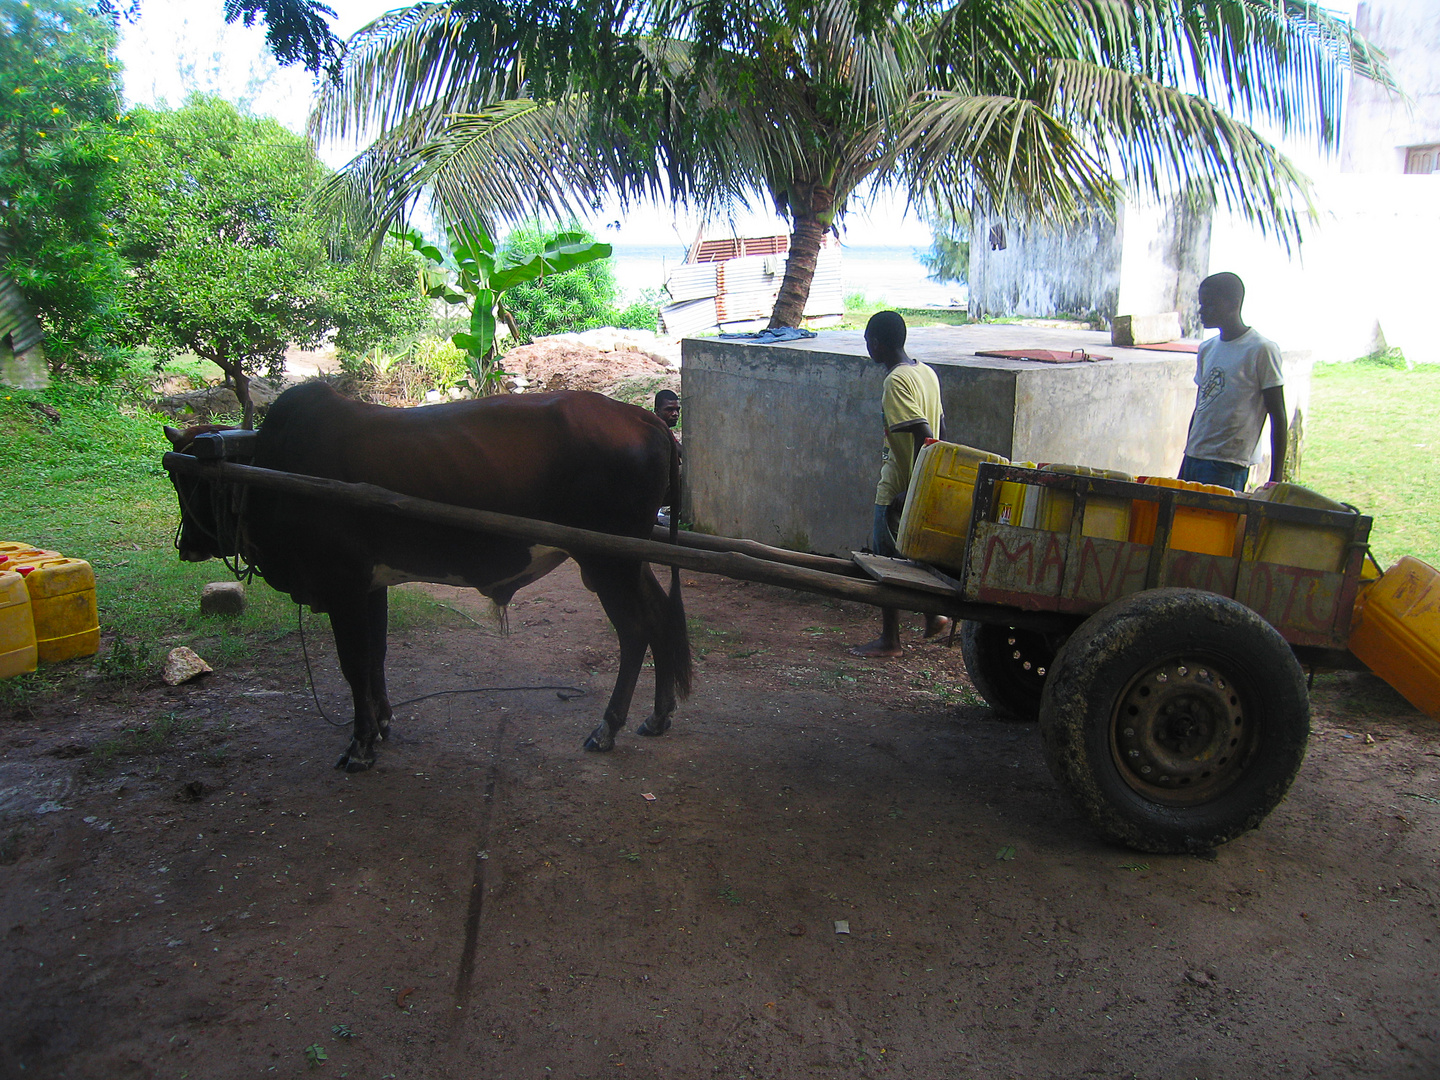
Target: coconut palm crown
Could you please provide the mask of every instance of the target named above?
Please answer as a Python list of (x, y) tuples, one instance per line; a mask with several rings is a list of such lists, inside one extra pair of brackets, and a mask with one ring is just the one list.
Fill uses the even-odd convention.
[(379, 237), (427, 191), (444, 220), (489, 222), (585, 212), (614, 199), (624, 208), (651, 201), (684, 205), (713, 219), (766, 198), (791, 222), (790, 258), (770, 325), (799, 325), (824, 234), (835, 226), (858, 187), (896, 188), (918, 203), (963, 208), (979, 197), (995, 208), (1057, 224), (1113, 209), (1124, 194), (1212, 199), (1292, 245), (1313, 211), (1306, 176), (1254, 126), (1261, 123), (1329, 150), (1337, 144), (1346, 79), (1355, 74), (1394, 87), (1384, 60), (1346, 21), (1304, 0), (941, 0), (908, 4), (869, 0), (613, 0), (451, 0), (390, 12), (351, 38), (337, 78), (323, 86), (311, 123), (314, 136), (372, 140), (325, 190), (328, 202)]

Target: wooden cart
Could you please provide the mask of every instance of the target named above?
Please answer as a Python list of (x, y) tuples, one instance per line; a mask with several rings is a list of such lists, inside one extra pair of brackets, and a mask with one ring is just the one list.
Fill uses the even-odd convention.
[[(963, 565), (954, 574), (859, 556), (876, 579), (947, 591), (966, 605), (960, 635), (968, 671), (980, 694), (996, 709), (1019, 719), (1039, 719), (1048, 765), (1061, 786), (1102, 835), (1145, 851), (1172, 852), (1208, 849), (1256, 826), (1284, 797), (1303, 759), (1309, 731), (1308, 692), (1301, 664), (1364, 668), (1346, 649), (1351, 617), (1366, 562), (1370, 517), (1122, 481), (988, 464), (980, 466)], [(1006, 481), (1035, 485), (1074, 502), (1068, 533), (1021, 527), (996, 520), (995, 486)], [(1343, 537), (1341, 565), (1330, 571), (1266, 561), (1259, 557), (1267, 528), (1298, 525)], [(1233, 554), (1201, 554), (1171, 544), (1175, 515), (1188, 509), (1240, 516), (1244, 524)], [(1150, 543), (1085, 536), (1086, 505), (1091, 498), (1150, 505), (1156, 528)], [(1027, 619), (1007, 623), (1000, 613), (1019, 610)]]
[[(1345, 648), (1371, 524), (1367, 517), (1117, 481), (989, 464), (980, 467), (964, 563), (953, 572), (861, 553), (848, 560), (787, 551), (751, 541), (684, 533), (676, 546), (658, 528), (654, 539), (622, 537), (418, 499), (378, 488), (245, 466), (247, 433), (227, 432), (196, 439), (196, 456), (166, 454), (163, 465), (171, 471), (340, 501), (448, 525), (531, 540), (568, 550), (607, 553), (880, 606), (948, 615), (958, 620), (966, 663), (978, 691), (994, 708), (1022, 719), (1039, 719), (1049, 768), (1073, 802), (1105, 837), (1142, 850), (1160, 852), (1206, 851), (1257, 825), (1283, 797), (1303, 760), (1310, 723), (1303, 662), (1361, 667)], [(1333, 573), (1259, 561), (1253, 552), (1267, 520), (1345, 530), (1344, 570)], [(1043, 486), (1074, 500), (1069, 533), (1014, 526), (994, 520), (994, 485), (1008, 480)], [(1169, 543), (1176, 511), (1184, 506), (1245, 515), (1244, 551), (1223, 557), (1179, 550)], [(1091, 498), (1124, 498), (1155, 504), (1156, 527), (1151, 544), (1085, 536), (1085, 506)]]

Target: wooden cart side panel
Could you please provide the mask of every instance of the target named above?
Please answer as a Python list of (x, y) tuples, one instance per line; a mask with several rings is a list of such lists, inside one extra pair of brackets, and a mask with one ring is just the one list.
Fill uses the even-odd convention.
[(1350, 613), (1347, 604), (1346, 575), (1177, 550), (1165, 551), (1155, 586), (1148, 582), (1151, 546), (1030, 529), (981, 521), (975, 523), (963, 593), (964, 600), (1038, 611), (1057, 611), (1078, 614), (1090, 614), (1125, 596), (1154, 586), (1190, 588), (1231, 596), (1255, 610), (1294, 644), (1342, 648), (1347, 638)]
[(976, 520), (972, 524), (962, 595), (965, 600), (1016, 606), (1031, 610), (1057, 610), (1063, 579), (1068, 538), (1065, 534)]
[(1236, 599), (1259, 614), (1294, 644), (1343, 647), (1348, 639), (1350, 609), (1353, 605), (1353, 590), (1349, 590), (1350, 602), (1346, 605), (1346, 575), (1274, 563), (1254, 561), (1242, 563), (1235, 594)]
[[(1147, 588), (1178, 587), (1204, 590), (1237, 599), (1259, 613), (1292, 644), (1341, 650), (1346, 646), (1371, 521), (1369, 517), (1171, 488), (1154, 488), (1128, 483), (987, 464), (980, 466), (961, 590), (965, 600), (1042, 611), (1089, 614), (1124, 596)], [(1350, 552), (1342, 573), (1185, 551), (1168, 547), (1171, 521), (1177, 504), (1242, 514), (1246, 550), (1253, 553), (1263, 522), (1267, 519), (1350, 529)], [(1075, 492), (1076, 506), (1070, 533), (1058, 533), (993, 522), (993, 487), (1001, 478)], [(1158, 503), (1155, 544), (1143, 545), (1080, 535), (1081, 506), (1092, 492)]]
[(1067, 570), (1062, 595), (1068, 610), (1082, 612), (1094, 611), (1122, 597), (1146, 588), (1151, 546), (1080, 535), (1070, 539), (1076, 550), (1076, 556), (1067, 560)]
[(1233, 596), (1241, 559), (1187, 551), (1171, 548), (1164, 553), (1157, 587), (1168, 587), (1204, 590), (1226, 596)]

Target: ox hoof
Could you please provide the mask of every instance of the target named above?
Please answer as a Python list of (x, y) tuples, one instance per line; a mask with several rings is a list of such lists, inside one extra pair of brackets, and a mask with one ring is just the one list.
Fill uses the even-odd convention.
[(380, 725), (378, 730), (379, 738), (382, 740), (388, 740), (390, 733), (390, 723), (387, 722)]
[(602, 723), (591, 734), (587, 739), (584, 745), (585, 750), (595, 752), (608, 752), (614, 748), (614, 736), (607, 724)]
[(374, 766), (376, 759), (373, 750), (366, 752), (357, 745), (353, 744), (340, 756), (335, 765), (335, 769), (353, 773), (365, 771)]
[(651, 737), (663, 735), (672, 726), (669, 716), (662, 719), (652, 714), (636, 729), (638, 735)]

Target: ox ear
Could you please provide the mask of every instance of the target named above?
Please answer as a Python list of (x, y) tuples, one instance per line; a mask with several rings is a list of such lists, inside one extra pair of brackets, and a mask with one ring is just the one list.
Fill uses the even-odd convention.
[(177, 451), (187, 442), (184, 432), (168, 425), (164, 425), (163, 429), (166, 436), (172, 444)]

